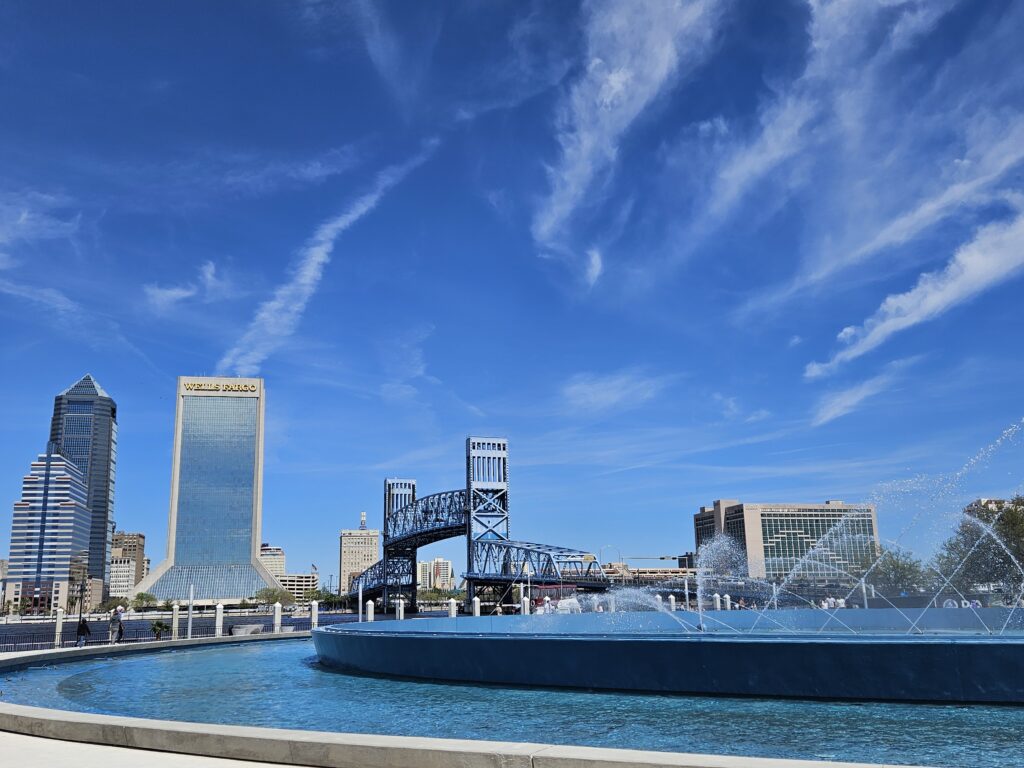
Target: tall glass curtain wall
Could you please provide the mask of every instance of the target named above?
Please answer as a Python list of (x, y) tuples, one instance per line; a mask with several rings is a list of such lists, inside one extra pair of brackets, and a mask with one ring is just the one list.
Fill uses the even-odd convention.
[(175, 551), (175, 561), (177, 565), (247, 564), (251, 558), (257, 432), (258, 398), (204, 396), (184, 398)]

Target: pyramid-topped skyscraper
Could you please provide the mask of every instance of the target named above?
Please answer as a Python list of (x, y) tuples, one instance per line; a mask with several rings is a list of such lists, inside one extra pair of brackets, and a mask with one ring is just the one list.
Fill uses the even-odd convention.
[(86, 503), (90, 512), (90, 531), (87, 570), (89, 578), (103, 580), (104, 585), (109, 584), (109, 565), (114, 523), (114, 497), (117, 449), (117, 407), (115, 402), (89, 373), (55, 397), (50, 436), (50, 442), (55, 444), (60, 453), (74, 463), (82, 473), (86, 484)]

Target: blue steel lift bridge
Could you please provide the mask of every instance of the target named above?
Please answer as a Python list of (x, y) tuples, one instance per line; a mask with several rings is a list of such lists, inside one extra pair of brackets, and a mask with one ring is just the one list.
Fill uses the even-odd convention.
[(383, 558), (353, 580), (350, 595), (362, 590), (364, 600), (381, 598), (387, 610), (401, 597), (410, 611), (416, 611), (417, 551), (421, 546), (464, 535), (467, 545), (466, 604), (476, 595), (484, 602), (494, 602), (509, 594), (514, 584), (557, 585), (583, 591), (604, 591), (610, 586), (597, 558), (591, 553), (562, 547), (512, 540), (510, 536), (508, 477), (508, 442), (506, 438), (468, 437), (466, 443), (466, 488), (417, 497), (415, 479), (385, 479)]

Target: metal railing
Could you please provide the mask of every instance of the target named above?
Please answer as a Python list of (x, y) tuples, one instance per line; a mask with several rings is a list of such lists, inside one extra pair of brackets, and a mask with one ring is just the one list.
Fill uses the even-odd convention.
[[(59, 642), (56, 637), (54, 625), (50, 625), (50, 631), (0, 633), (0, 653), (75, 647), (78, 641), (74, 622), (64, 625)], [(133, 644), (157, 641), (157, 637), (150, 627), (127, 627), (115, 644)], [(91, 647), (111, 644), (107, 623), (94, 622), (84, 645)], [(282, 620), (282, 634), (309, 631), (311, 627), (311, 618), (307, 616)], [(231, 627), (249, 624), (260, 624), (259, 634), (273, 634), (273, 621), (247, 621), (242, 620), (223, 627), (222, 637), (232, 637)], [(203, 623), (192, 627), (191, 639), (216, 637), (215, 625)], [(352, 619), (343, 616), (328, 616), (320, 617), (320, 625), (339, 623)], [(161, 633), (160, 641), (172, 640), (172, 633), (169, 629)], [(183, 621), (179, 628), (179, 640), (186, 639), (186, 628)]]

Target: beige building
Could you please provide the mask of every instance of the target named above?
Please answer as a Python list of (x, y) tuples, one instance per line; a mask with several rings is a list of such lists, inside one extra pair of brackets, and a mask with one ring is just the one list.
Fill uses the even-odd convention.
[(125, 558), (133, 560), (135, 564), (132, 587), (141, 582), (146, 575), (144, 565), (146, 559), (145, 548), (145, 534), (134, 532), (117, 531), (113, 534), (111, 558)]
[(290, 593), (295, 599), (297, 603), (304, 604), (309, 601), (305, 600), (305, 595), (309, 590), (319, 590), (319, 577), (317, 573), (309, 574), (283, 574), (277, 578), (284, 589)]
[[(695, 540), (698, 551), (717, 535), (726, 534), (743, 550), (748, 574), (752, 577), (773, 580), (783, 579), (796, 569), (795, 576), (816, 581), (838, 581), (863, 572), (880, 554), (876, 510), (873, 504), (849, 504), (836, 500), (828, 500), (822, 504), (804, 503), (746, 503), (735, 500), (716, 500), (712, 506), (701, 507), (694, 517)], [(813, 547), (816, 555), (804, 558)]]
[(367, 569), (380, 559), (380, 531), (376, 529), (367, 529), (366, 524), (366, 512), (360, 512), (360, 527), (356, 529), (349, 529), (340, 531), (339, 554), (339, 583), (343, 591), (347, 592), (351, 589), (352, 579)]
[(274, 576), (279, 578), (285, 575), (286, 571), (286, 557), (283, 548), (263, 543), (260, 549), (260, 560), (269, 572)]

